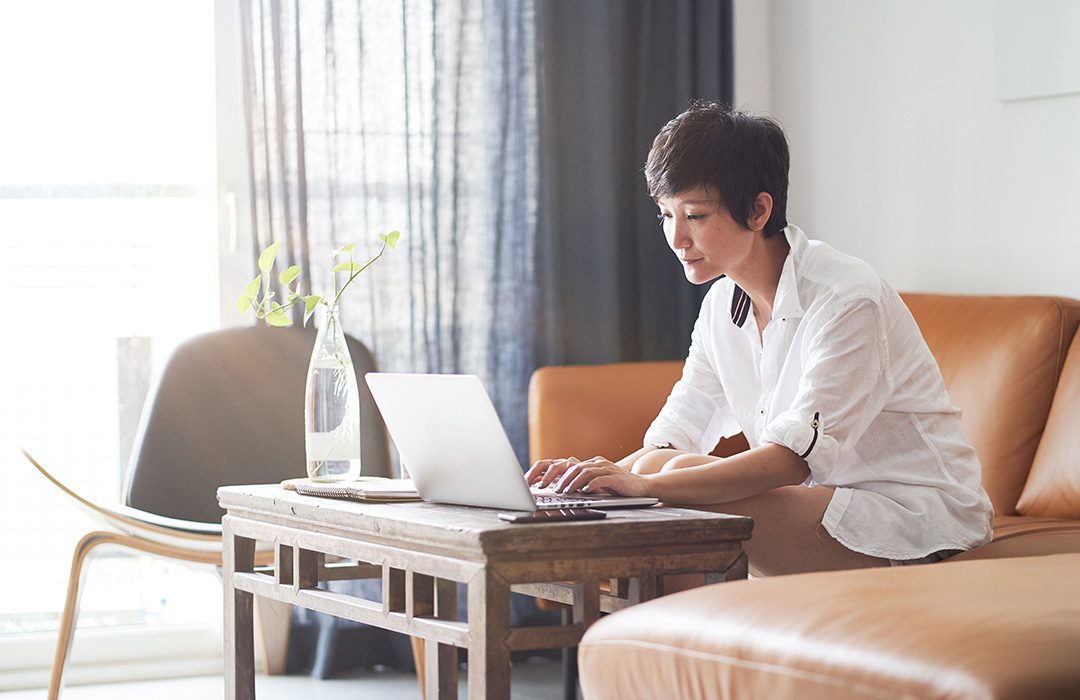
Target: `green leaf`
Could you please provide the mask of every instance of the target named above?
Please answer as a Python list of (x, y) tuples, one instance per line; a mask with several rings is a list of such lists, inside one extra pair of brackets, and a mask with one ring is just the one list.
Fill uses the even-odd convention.
[(332, 258), (344, 253), (350, 252), (356, 247), (356, 243), (343, 246), (334, 252), (331, 256)]
[(261, 275), (255, 277), (252, 281), (247, 284), (245, 288), (244, 295), (252, 298), (253, 299), (258, 297), (261, 281)]
[(358, 271), (362, 268), (362, 265), (352, 262), (343, 262), (335, 266), (332, 270), (333, 273), (346, 272), (352, 273)]
[(396, 230), (386, 234), (379, 234), (379, 240), (392, 250), (396, 248), (396, 244), (400, 237), (400, 231)]
[(287, 286), (299, 276), (301, 269), (299, 265), (292, 265), (280, 273), (279, 280), (282, 284)]
[(292, 302), (301, 297), (299, 296), (302, 296), (295, 292), (290, 292), (287, 296), (287, 301), (291, 303)]
[(291, 325), (291, 319), (283, 312), (272, 312), (266, 319), (269, 324), (274, 327), (286, 327)]
[(242, 293), (237, 299), (236, 303), (239, 313), (244, 314), (252, 305), (252, 297)]
[(309, 319), (316, 309), (322, 298), (318, 295), (309, 295), (305, 301), (305, 311), (303, 319), (303, 323), (305, 326)]
[(268, 273), (272, 267), (276, 259), (280, 245), (279, 243), (274, 242), (264, 249), (260, 255), (258, 261), (258, 267), (261, 272)]
[(266, 317), (268, 324), (274, 327), (283, 327), (291, 325), (291, 320), (285, 312), (282, 306), (276, 302), (272, 304), (270, 313)]

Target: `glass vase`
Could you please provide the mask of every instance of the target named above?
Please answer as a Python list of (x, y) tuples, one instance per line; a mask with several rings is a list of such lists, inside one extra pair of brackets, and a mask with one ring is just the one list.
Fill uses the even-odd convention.
[(318, 316), (319, 326), (308, 371), (305, 395), (305, 440), (308, 478), (314, 481), (344, 481), (358, 479), (361, 469), (360, 400), (356, 376), (341, 325), (337, 305), (327, 309), (320, 307)]

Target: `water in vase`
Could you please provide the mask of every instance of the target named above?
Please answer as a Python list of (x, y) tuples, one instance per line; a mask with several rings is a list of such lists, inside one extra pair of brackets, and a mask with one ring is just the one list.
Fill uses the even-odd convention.
[(352, 480), (359, 477), (361, 469), (360, 407), (356, 378), (351, 364), (344, 366), (333, 358), (322, 358), (313, 363), (308, 376), (306, 435), (307, 472), (310, 479), (318, 481), (333, 481)]
[(308, 370), (305, 413), (306, 443), (308, 462), (308, 479), (315, 481), (350, 481), (360, 477), (360, 392), (356, 385), (356, 374), (353, 369), (348, 347), (335, 310), (324, 316)]

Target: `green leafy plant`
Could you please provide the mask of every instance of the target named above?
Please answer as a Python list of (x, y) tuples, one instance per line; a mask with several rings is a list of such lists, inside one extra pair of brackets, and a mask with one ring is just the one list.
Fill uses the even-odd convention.
[[(302, 272), (300, 266), (293, 265), (278, 273), (278, 280), (285, 289), (285, 297), (282, 301), (275, 300), (276, 293), (272, 286), (271, 271), (278, 255), (280, 244), (275, 242), (265, 248), (261, 253), (258, 260), (259, 275), (249, 282), (236, 301), (239, 312), (243, 314), (252, 308), (258, 319), (264, 319), (271, 326), (282, 327), (291, 325), (292, 321), (287, 311), (298, 304), (302, 304), (304, 309), (303, 324), (306, 324), (320, 304), (331, 308), (336, 306), (342, 294), (354, 280), (384, 254), (387, 248), (394, 250), (401, 233), (397, 230), (377, 236), (381, 246), (377, 253), (362, 264), (355, 262), (353, 256), (357, 244), (347, 244), (330, 254), (332, 261), (347, 255), (349, 260), (336, 263), (330, 272), (334, 282), (334, 293), (331, 299), (315, 294), (300, 294), (298, 280)], [(339, 287), (339, 275), (348, 275)]]

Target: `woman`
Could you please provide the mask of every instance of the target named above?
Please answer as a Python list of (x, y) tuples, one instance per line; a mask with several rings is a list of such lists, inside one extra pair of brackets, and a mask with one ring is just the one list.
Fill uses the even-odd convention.
[[(530, 483), (564, 492), (601, 490), (748, 515), (755, 519), (754, 536), (747, 546), (752, 570), (761, 575), (937, 561), (990, 540), (992, 508), (981, 483), (979, 461), (962, 434), (959, 410), (949, 401), (939, 370), (905, 304), (868, 264), (840, 253), (786, 223), (789, 150), (781, 128), (769, 119), (702, 101), (664, 126), (654, 141), (644, 169), (649, 192), (658, 206), (664, 235), (692, 284), (715, 281), (703, 302), (681, 379), (644, 437), (644, 448), (614, 463), (605, 458), (540, 460), (525, 475)], [(708, 455), (720, 437), (744, 432), (751, 449), (726, 459)]]

